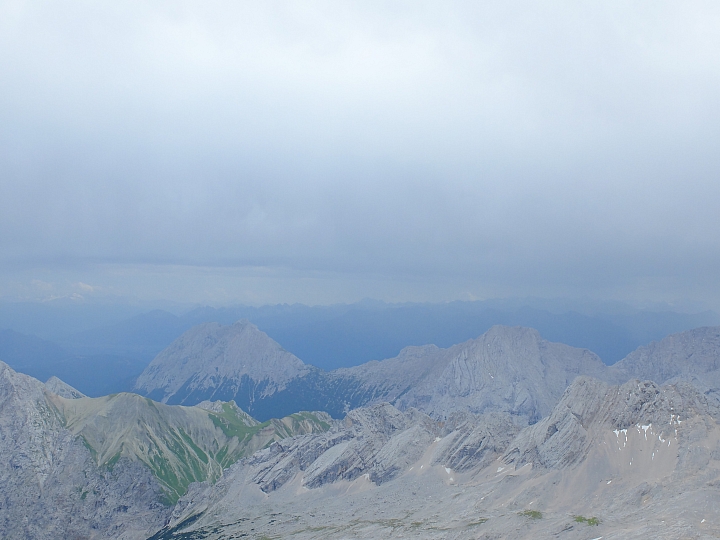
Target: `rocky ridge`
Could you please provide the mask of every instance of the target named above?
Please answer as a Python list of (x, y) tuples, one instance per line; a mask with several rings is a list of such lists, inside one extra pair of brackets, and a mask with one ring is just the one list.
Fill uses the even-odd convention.
[[(204, 481), (213, 482), (222, 475), (222, 471), (240, 458), (283, 438), (330, 429), (332, 420), (326, 413), (297, 413), (286, 418), (259, 423), (231, 403), (205, 404), (208, 408), (167, 406), (137, 395), (124, 393), (98, 398), (79, 397), (60, 380), (45, 385), (33, 378), (16, 372), (0, 361), (0, 491), (4, 496), (0, 504), (0, 531), (4, 537), (33, 538), (78, 537), (143, 538), (159, 527), (167, 517), (170, 507), (192, 482)], [(67, 398), (49, 391), (49, 387), (71, 395)]]
[(375, 538), (379, 537), (452, 538), (643, 538), (711, 537), (720, 533), (720, 407), (689, 384), (662, 385), (634, 380), (617, 387), (585, 376), (574, 381), (549, 415), (538, 423), (520, 430), (509, 415), (471, 417), (444, 424), (412, 409), (404, 413), (386, 404), (357, 410), (331, 432), (282, 441), (235, 464), (215, 486), (195, 485), (175, 508), (170, 523), (153, 538), (220, 538), (253, 530), (255, 535), (276, 535), (303, 538)]
[[(525, 328), (496, 326), (478, 338), (444, 349), (430, 345), (403, 349), (398, 357), (328, 372), (302, 364), (246, 320), (229, 327), (202, 325), (187, 333), (154, 360), (138, 381), (136, 387), (139, 392), (172, 403), (194, 404), (207, 399), (233, 400), (255, 417), (264, 418), (276, 413), (294, 410), (323, 410), (340, 419), (351, 409), (387, 401), (401, 409), (416, 408), (437, 419), (443, 419), (458, 411), (480, 414), (487, 412), (509, 413), (531, 423), (548, 414), (567, 386), (578, 375), (591, 375), (614, 383), (616, 376), (593, 352), (543, 340), (537, 331)], [(270, 354), (262, 351), (272, 351), (277, 373), (270, 378), (262, 364)], [(261, 353), (249, 348), (250, 344), (260, 347)]]
[(48, 395), (43, 384), (32, 377), (17, 373), (0, 361), (0, 491), (3, 495), (0, 505), (0, 528), (3, 537), (32, 539), (74, 537), (137, 538), (163, 524), (170, 509), (160, 502), (163, 493), (159, 484), (147, 468), (129, 460), (120, 460), (112, 470), (99, 468), (87, 447), (65, 427), (63, 418), (47, 399)]
[(678, 381), (690, 382), (707, 393), (720, 397), (720, 327), (703, 327), (667, 336), (658, 342), (653, 342), (646, 346), (641, 347), (613, 366), (621, 378), (626, 379), (635, 378), (651, 380), (659, 384)]

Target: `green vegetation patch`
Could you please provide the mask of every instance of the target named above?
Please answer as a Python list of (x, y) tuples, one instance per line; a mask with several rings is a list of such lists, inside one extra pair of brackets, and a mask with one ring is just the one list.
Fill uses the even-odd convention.
[(223, 403), (222, 407), (223, 411), (220, 413), (208, 411), (211, 420), (215, 426), (221, 429), (228, 438), (236, 437), (241, 441), (251, 437), (263, 428), (269, 425), (269, 421), (255, 426), (250, 426), (245, 423), (244, 419), (238, 416), (230, 403)]
[(82, 443), (89, 451), (90, 452), (93, 459), (97, 461), (97, 452), (88, 441), (84, 435), (81, 435), (80, 438), (82, 442)]
[(541, 512), (536, 510), (525, 510), (521, 512), (520, 511), (518, 515), (532, 519), (541, 519), (543, 516)]
[(598, 526), (601, 522), (600, 518), (594, 517), (587, 518), (585, 517), (580, 515), (576, 515), (575, 517), (574, 515), (574, 521), (580, 523), (585, 523), (589, 526)]
[(303, 421), (308, 421), (320, 427), (322, 431), (326, 431), (330, 429), (330, 424), (324, 421), (319, 419), (316, 415), (310, 412), (303, 411), (289, 415), (292, 420), (292, 426), (294, 431), (297, 431)]
[(108, 460), (105, 466), (106, 466), (108, 470), (112, 471), (114, 466), (119, 460), (121, 456), (122, 452), (122, 444), (119, 451)]

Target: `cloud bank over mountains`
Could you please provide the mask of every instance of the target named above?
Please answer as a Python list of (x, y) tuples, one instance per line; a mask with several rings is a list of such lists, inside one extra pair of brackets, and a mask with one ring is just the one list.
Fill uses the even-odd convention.
[(253, 6), (224, 3), (70, 5), (8, 1), (0, 9), (0, 267), (5, 282), (0, 295), (36, 296), (109, 294), (194, 301), (309, 302), (351, 301), (367, 296), (399, 301), (522, 295), (578, 295), (665, 300), (683, 297), (720, 304), (714, 285), (720, 251), (719, 182), (720, 9), (714, 3), (580, 6), (569, 2), (543, 7), (521, 3), (381, 4), (320, 2), (308, 7), (279, 2)]

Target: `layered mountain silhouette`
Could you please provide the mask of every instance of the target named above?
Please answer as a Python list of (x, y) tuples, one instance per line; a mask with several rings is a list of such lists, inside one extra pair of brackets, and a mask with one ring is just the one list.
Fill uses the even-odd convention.
[(495, 326), (478, 338), (443, 350), (433, 345), (406, 348), (395, 358), (327, 372), (306, 364), (285, 350), (250, 322), (244, 320), (228, 326), (210, 323), (197, 326), (185, 333), (153, 360), (137, 381), (135, 390), (153, 399), (170, 404), (193, 405), (205, 400), (233, 401), (259, 419), (282, 416), (297, 410), (323, 410), (340, 419), (351, 409), (380, 402), (390, 402), (402, 409), (413, 407), (437, 418), (444, 418), (459, 410), (477, 413), (494, 411), (507, 412), (533, 422), (549, 412), (570, 382), (578, 375), (589, 375), (610, 381), (615, 380), (615, 374), (593, 352), (543, 340), (537, 331), (528, 328)]

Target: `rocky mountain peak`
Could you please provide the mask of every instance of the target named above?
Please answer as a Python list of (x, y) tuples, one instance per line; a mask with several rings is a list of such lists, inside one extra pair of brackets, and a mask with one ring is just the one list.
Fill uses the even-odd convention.
[[(192, 328), (182, 335), (156, 357), (138, 378), (135, 387), (137, 391), (164, 402), (184, 403), (189, 394), (202, 395), (208, 400), (221, 385), (226, 385), (225, 392), (240, 387), (244, 379), (263, 384), (264, 394), (270, 394), (284, 387), (287, 382), (311, 370), (299, 359), (287, 351), (247, 320), (241, 320), (231, 325), (222, 325), (218, 323), (205, 323)], [(195, 404), (202, 400), (194, 399)]]
[(442, 358), (434, 363), (433, 372), (418, 385), (399, 398), (398, 403), (401, 407), (414, 406), (433, 416), (444, 418), (460, 408), (475, 413), (494, 411), (507, 412), (528, 418), (531, 422), (549, 413), (568, 385), (577, 375), (588, 375), (607, 380), (613, 376), (598, 357), (590, 351), (544, 340), (535, 329), (519, 327), (494, 326), (480, 337), (454, 346), (443, 351)]
[(55, 376), (51, 376), (46, 382), (44, 386), (49, 391), (61, 397), (69, 399), (77, 399), (85, 397), (87, 396)]
[(639, 348), (613, 366), (620, 373), (626, 378), (634, 377), (652, 380), (661, 384), (676, 379), (689, 380), (698, 383), (703, 387), (720, 388), (720, 327), (703, 327), (667, 336), (661, 340)]

